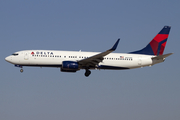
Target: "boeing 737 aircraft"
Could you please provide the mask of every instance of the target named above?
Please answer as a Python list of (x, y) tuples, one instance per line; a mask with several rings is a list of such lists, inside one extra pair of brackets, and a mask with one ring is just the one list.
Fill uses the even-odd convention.
[(63, 72), (75, 72), (81, 69), (85, 69), (85, 76), (88, 77), (91, 73), (90, 69), (101, 69), (116, 70), (120, 70), (138, 68), (146, 66), (151, 66), (155, 64), (163, 62), (165, 58), (174, 53), (164, 54), (163, 54), (171, 27), (169, 26), (164, 26), (164, 27), (152, 40), (147, 46), (140, 50), (132, 52), (126, 53), (110, 53), (114, 51), (115, 51), (118, 45), (120, 39), (118, 39), (112, 48), (104, 52), (93, 52), (71, 51), (66, 51), (44, 50), (27, 50), (16, 52), (9, 56), (5, 58), (6, 61), (13, 64), (17, 67), (21, 68), (20, 72), (24, 72), (23, 71), (22, 67), (25, 66), (48, 67), (58, 67)]

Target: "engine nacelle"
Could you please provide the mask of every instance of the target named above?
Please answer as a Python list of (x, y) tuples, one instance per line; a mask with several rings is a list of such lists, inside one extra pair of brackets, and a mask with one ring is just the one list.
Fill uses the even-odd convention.
[(65, 71), (65, 70), (70, 71), (75, 71), (79, 70), (79, 66), (77, 62), (71, 61), (63, 61), (62, 64), (62, 68), (61, 69)]

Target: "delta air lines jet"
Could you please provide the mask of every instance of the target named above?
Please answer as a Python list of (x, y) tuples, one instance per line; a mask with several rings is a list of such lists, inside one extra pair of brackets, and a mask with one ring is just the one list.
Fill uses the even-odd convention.
[(91, 73), (90, 69), (99, 69), (118, 70), (131, 69), (136, 68), (140, 68), (146, 66), (151, 66), (155, 64), (163, 62), (165, 58), (174, 53), (164, 54), (163, 54), (171, 27), (169, 26), (164, 26), (162, 30), (157, 34), (147, 46), (140, 50), (132, 52), (126, 53), (111, 53), (116, 50), (117, 47), (120, 40), (121, 39), (118, 39), (111, 49), (108, 50), (104, 52), (93, 52), (71, 51), (66, 51), (44, 50), (27, 50), (16, 52), (9, 56), (5, 58), (6, 61), (13, 64), (17, 67), (21, 68), (20, 72), (24, 72), (23, 71), (22, 67), (25, 66), (46, 67), (58, 67), (63, 72), (75, 72), (81, 69), (85, 69), (85, 76), (88, 77)]

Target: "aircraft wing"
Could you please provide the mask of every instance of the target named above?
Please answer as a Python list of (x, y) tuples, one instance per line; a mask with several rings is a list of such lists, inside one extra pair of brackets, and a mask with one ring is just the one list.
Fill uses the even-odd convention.
[(94, 67), (99, 64), (99, 63), (103, 61), (104, 57), (105, 56), (112, 52), (116, 50), (117, 47), (120, 40), (121, 39), (118, 39), (112, 48), (106, 51), (93, 56), (87, 58), (82, 60), (78, 61), (79, 65), (83, 68), (87, 68)]

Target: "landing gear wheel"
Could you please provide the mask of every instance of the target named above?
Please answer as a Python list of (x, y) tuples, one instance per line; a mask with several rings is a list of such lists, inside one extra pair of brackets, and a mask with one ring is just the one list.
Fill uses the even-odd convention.
[(87, 77), (91, 74), (91, 71), (87, 69), (86, 70), (86, 71), (84, 75)]
[(20, 69), (21, 74), (23, 71), (23, 69)]

